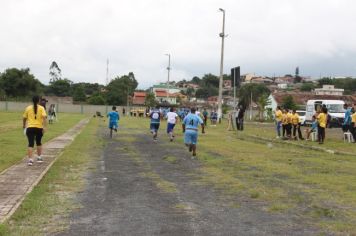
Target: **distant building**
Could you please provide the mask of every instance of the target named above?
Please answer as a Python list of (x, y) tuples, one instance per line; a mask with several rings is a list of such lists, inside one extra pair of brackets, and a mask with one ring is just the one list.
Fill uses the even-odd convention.
[(255, 75), (251, 73), (247, 73), (249, 74), (245, 74), (241, 75), (241, 81), (244, 82), (248, 82), (246, 83), (251, 82), (252, 78), (256, 76)]
[(132, 104), (135, 105), (144, 105), (145, 103), (146, 93), (144, 92), (134, 92), (134, 94), (132, 100)]
[(333, 95), (342, 96), (344, 91), (344, 89), (337, 89), (333, 86), (335, 85), (323, 85), (323, 87), (321, 88), (317, 88), (314, 90), (316, 95)]
[(168, 103), (173, 105), (177, 104), (177, 98), (175, 94), (169, 93), (168, 92), (168, 95), (166, 90), (161, 90), (157, 89), (153, 92), (155, 96), (157, 102), (162, 103)]
[(159, 91), (163, 90), (167, 91), (168, 89), (169, 93), (178, 93), (182, 90), (178, 88), (171, 85), (167, 86), (167, 83), (161, 83), (157, 85), (153, 85), (151, 88), (151, 92), (154, 93), (155, 93), (156, 90), (161, 90)]

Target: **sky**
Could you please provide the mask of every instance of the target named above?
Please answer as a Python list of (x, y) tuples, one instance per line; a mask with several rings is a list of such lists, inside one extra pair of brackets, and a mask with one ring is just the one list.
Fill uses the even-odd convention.
[(229, 74), (232, 67), (241, 66), (241, 74), (253, 73), (257, 75), (276, 76), (295, 73), (295, 68), (299, 65), (301, 75), (314, 77), (327, 76), (356, 76), (356, 1), (352, 0), (125, 0), (0, 0), (0, 71), (13, 67), (28, 68), (42, 83), (49, 84), (49, 68), (52, 61), (56, 61), (62, 71), (62, 76), (75, 82), (106, 83), (106, 63), (109, 58), (109, 79), (133, 72), (142, 89), (167, 80), (167, 71), (168, 57), (164, 54), (171, 53), (171, 80), (191, 79), (194, 75), (200, 77), (208, 73), (219, 75), (221, 42), (219, 34), (222, 30), (222, 13), (217, 9), (222, 8), (226, 10), (224, 72)]

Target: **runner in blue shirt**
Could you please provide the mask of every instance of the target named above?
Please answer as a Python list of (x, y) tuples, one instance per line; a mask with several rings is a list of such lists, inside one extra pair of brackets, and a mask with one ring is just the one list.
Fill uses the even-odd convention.
[(155, 107), (150, 113), (149, 118), (150, 116), (150, 128), (151, 132), (153, 135), (153, 140), (156, 141), (157, 141), (157, 136), (158, 130), (160, 125), (161, 113), (159, 109), (159, 106)]
[(185, 135), (184, 139), (185, 145), (189, 147), (189, 151), (192, 152), (192, 158), (196, 158), (196, 148), (198, 136), (198, 128), (200, 124), (202, 128), (202, 133), (205, 133), (204, 128), (204, 123), (202, 119), (197, 115), (195, 114), (196, 110), (195, 108), (191, 108), (191, 113), (188, 114), (184, 119), (182, 125), (183, 131)]
[(110, 137), (112, 137), (112, 130), (116, 130), (114, 131), (117, 132), (118, 124), (119, 118), (120, 120), (119, 114), (116, 110), (116, 106), (113, 106), (111, 111), (107, 114), (107, 117), (109, 117), (109, 125), (110, 133)]

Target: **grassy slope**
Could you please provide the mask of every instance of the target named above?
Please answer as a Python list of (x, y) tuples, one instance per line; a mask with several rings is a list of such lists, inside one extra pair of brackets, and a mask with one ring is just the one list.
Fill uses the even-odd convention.
[(84, 130), (64, 152), (57, 160), (52, 167), (41, 181), (26, 198), (21, 206), (7, 223), (0, 225), (0, 235), (20, 235), (25, 236), (40, 235), (57, 232), (68, 226), (68, 215), (70, 211), (79, 206), (75, 203), (74, 199), (75, 193), (81, 190), (84, 185), (84, 175), (90, 166), (90, 162), (97, 156), (100, 155), (99, 151), (95, 151), (95, 148), (100, 148), (101, 144), (96, 136), (97, 128), (100, 122), (96, 119), (92, 119)]
[[(26, 154), (27, 138), (23, 135), (22, 124), (22, 114), (13, 112), (0, 112), (0, 143), (1, 147), (0, 158), (0, 172), (21, 160)], [(59, 121), (53, 124), (48, 126), (49, 127), (45, 135), (44, 134), (43, 143), (63, 133), (73, 126), (78, 122), (86, 116), (79, 114), (65, 114), (59, 113)]]

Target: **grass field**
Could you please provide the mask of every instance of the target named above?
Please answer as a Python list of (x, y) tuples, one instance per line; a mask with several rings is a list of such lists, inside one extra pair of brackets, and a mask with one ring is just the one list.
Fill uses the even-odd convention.
[[(26, 156), (27, 138), (24, 136), (22, 126), (22, 113), (12, 112), (0, 112), (0, 143), (1, 147), (0, 158), (0, 172), (21, 160), (25, 156)], [(73, 126), (78, 122), (86, 116), (79, 114), (67, 114), (59, 113), (59, 121), (54, 123), (55, 124), (48, 125), (48, 129), (43, 138), (43, 143), (63, 133)]]
[[(238, 207), (243, 202), (256, 205), (273, 214), (287, 214), (322, 228), (327, 232), (338, 233), (345, 235), (353, 235), (356, 230), (356, 157), (352, 156), (331, 154), (319, 151), (314, 151), (285, 143), (259, 142), (252, 139), (241, 140), (241, 136), (248, 135), (257, 135), (273, 139), (275, 135), (273, 126), (262, 124), (247, 124), (245, 130), (242, 135), (232, 131), (226, 131), (226, 123), (216, 127), (208, 126), (205, 134), (199, 136), (198, 153), (198, 161), (202, 164), (198, 173), (193, 174), (192, 178), (195, 184), (206, 185), (222, 190), (222, 198), (231, 202), (231, 207)], [(71, 193), (79, 190), (82, 183), (80, 176), (86, 169), (80, 169), (83, 160), (80, 155), (88, 156), (88, 150), (83, 148), (90, 146), (95, 136), (94, 133), (99, 121), (102, 128), (107, 124), (99, 120), (94, 120), (90, 125), (66, 151), (69, 157), (79, 157), (72, 160), (64, 154), (56, 163), (38, 187), (33, 192), (30, 197), (7, 225), (0, 227), (0, 232), (9, 232), (21, 224), (23, 230), (36, 223), (36, 216), (43, 222), (47, 222), (52, 232), (59, 227), (49, 215), (55, 213), (59, 215), (65, 215), (73, 206), (70, 200)], [(119, 129), (118, 136), (128, 142), (134, 140), (130, 133), (149, 133), (149, 120), (144, 118), (125, 118), (120, 121), (119, 126), (125, 127), (125, 131)], [(328, 130), (329, 136), (324, 147), (350, 151), (354, 150), (354, 144), (343, 143), (335, 129), (333, 134)], [(167, 149), (171, 145), (178, 145), (184, 148), (182, 131), (179, 123), (176, 128), (176, 139), (174, 143), (167, 143)], [(166, 123), (162, 122), (160, 130), (159, 139), (168, 139), (165, 133)], [(162, 161), (169, 162), (176, 162), (175, 158), (167, 157)], [(30, 227), (32, 234), (37, 236), (38, 230)], [(308, 145), (319, 145), (316, 143), (304, 142)], [(68, 183), (68, 179), (74, 181)], [(80, 171), (76, 173), (78, 167)]]
[[(13, 236), (19, 236), (46, 235), (60, 231), (69, 226), (68, 214), (75, 208), (79, 207), (74, 199), (76, 193), (80, 191), (84, 186), (84, 175), (91, 166), (92, 160), (100, 154), (100, 148), (103, 143), (97, 138), (96, 134), (98, 125), (102, 123), (93, 118), (84, 130), (64, 152), (57, 160), (41, 181), (26, 198), (20, 207), (8, 222), (0, 226), (0, 235)], [(63, 121), (66, 118), (62, 116)]]
[[(195, 184), (207, 184), (223, 190), (225, 199), (231, 199), (231, 206), (239, 207), (239, 201), (247, 200), (259, 205), (265, 210), (275, 214), (280, 213), (294, 215), (325, 229), (330, 232), (345, 233), (352, 233), (356, 231), (356, 157), (352, 156), (331, 154), (323, 152), (310, 150), (286, 144), (263, 143), (238, 139), (236, 132), (226, 130), (226, 123), (216, 127), (208, 126), (205, 135), (199, 135), (198, 154), (198, 159), (202, 162), (201, 173), (196, 175)], [(275, 137), (273, 126), (262, 124), (247, 124), (243, 135), (258, 135), (271, 138)], [(148, 134), (149, 120), (141, 118), (122, 119), (121, 125), (131, 129), (137, 127)], [(344, 143), (336, 132), (333, 136), (329, 137), (325, 145), (329, 148), (354, 150), (354, 144)], [(182, 131), (179, 123), (176, 128), (176, 142), (168, 145), (180, 145), (184, 148)], [(159, 139), (168, 138), (164, 132), (166, 128), (166, 123), (162, 122)], [(310, 142), (306, 145), (319, 145)], [(340, 131), (336, 129), (332, 132)]]

